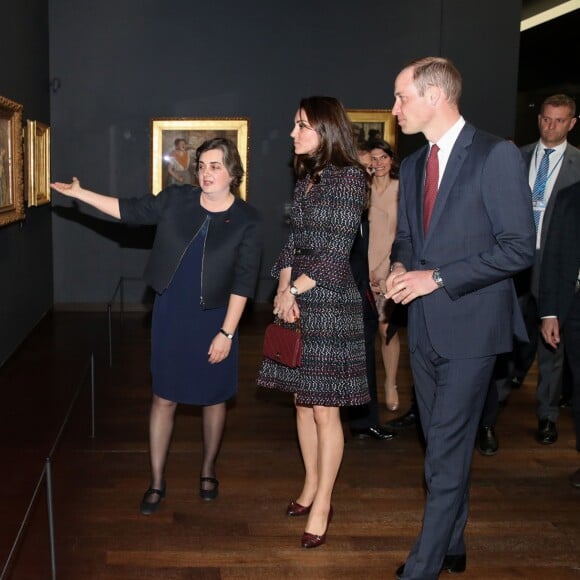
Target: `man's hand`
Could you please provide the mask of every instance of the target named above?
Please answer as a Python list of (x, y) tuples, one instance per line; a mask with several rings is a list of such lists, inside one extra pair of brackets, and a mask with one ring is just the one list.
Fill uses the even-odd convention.
[(557, 348), (560, 342), (560, 334), (559, 323), (557, 318), (543, 318), (541, 324), (541, 333), (546, 343), (555, 349)]
[(429, 294), (439, 288), (433, 278), (433, 270), (406, 271), (402, 265), (394, 268), (387, 279), (387, 292), (384, 298), (391, 299), (396, 303), (407, 304), (414, 300), (415, 298)]

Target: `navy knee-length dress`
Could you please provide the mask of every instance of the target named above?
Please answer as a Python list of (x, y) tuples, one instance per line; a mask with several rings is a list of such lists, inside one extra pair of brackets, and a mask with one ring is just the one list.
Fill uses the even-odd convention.
[[(151, 367), (154, 394), (174, 402), (205, 406), (226, 401), (236, 395), (238, 374), (238, 334), (234, 335), (229, 356), (219, 364), (208, 363), (208, 351), (211, 343), (223, 323), (227, 307), (202, 310), (200, 305), (203, 251), (209, 221), (205, 225), (189, 245), (167, 289), (155, 299), (152, 324)], [(223, 212), (209, 212), (213, 219), (218, 219)]]

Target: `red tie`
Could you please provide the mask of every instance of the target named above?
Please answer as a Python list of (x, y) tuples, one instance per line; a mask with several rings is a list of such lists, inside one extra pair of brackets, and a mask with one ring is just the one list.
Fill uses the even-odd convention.
[(439, 174), (439, 169), (438, 154), (439, 148), (435, 143), (431, 147), (427, 161), (426, 168), (426, 176), (425, 181), (423, 222), (424, 228), (424, 233), (427, 233), (434, 205), (438, 190)]

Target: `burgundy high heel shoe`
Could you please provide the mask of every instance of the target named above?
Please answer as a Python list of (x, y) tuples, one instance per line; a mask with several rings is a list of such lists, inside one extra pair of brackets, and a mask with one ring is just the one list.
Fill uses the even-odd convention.
[(306, 532), (303, 533), (301, 541), (302, 548), (315, 548), (320, 546), (325, 543), (329, 525), (330, 525), (333, 515), (333, 509), (330, 505), (330, 509), (328, 514), (327, 523), (325, 531), (322, 535), (317, 535)]
[(299, 516), (308, 515), (311, 509), (311, 505), (309, 506), (304, 506), (300, 504), (294, 500), (292, 500), (287, 507), (286, 512), (286, 516)]

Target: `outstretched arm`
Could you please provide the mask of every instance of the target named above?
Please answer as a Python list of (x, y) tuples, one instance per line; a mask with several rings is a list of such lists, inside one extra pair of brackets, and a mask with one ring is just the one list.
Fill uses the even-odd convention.
[(120, 213), (119, 202), (117, 198), (104, 195), (82, 188), (78, 179), (74, 176), (71, 183), (67, 183), (55, 182), (50, 184), (53, 189), (66, 196), (79, 200), (116, 219), (120, 219)]

